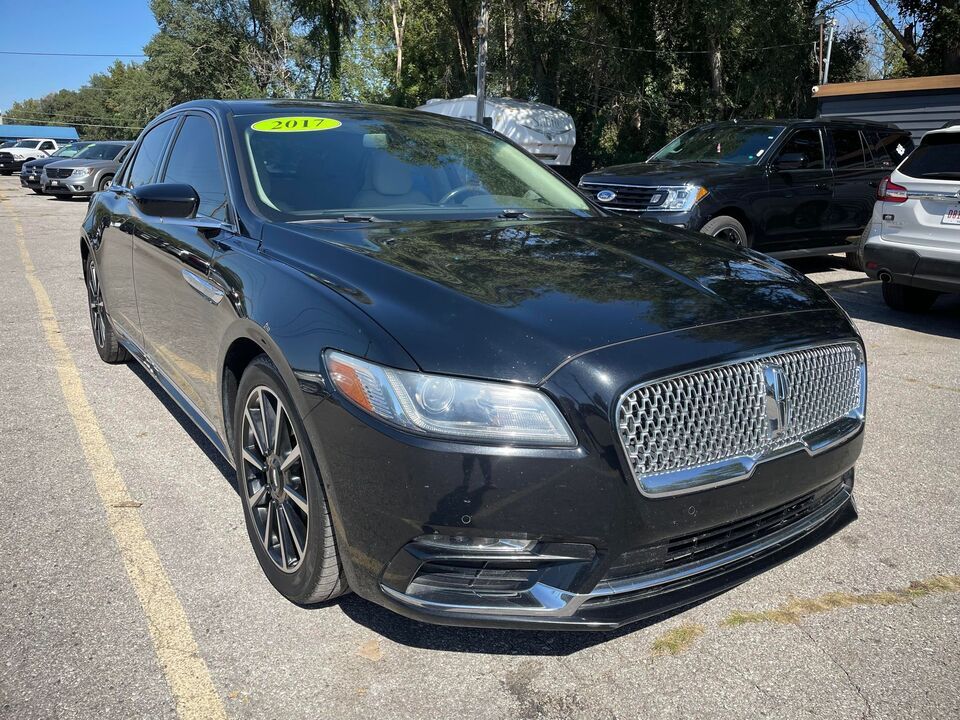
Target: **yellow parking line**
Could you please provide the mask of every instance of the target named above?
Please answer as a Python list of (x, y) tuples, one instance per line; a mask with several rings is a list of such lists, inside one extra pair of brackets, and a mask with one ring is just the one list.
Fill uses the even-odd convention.
[(63, 339), (50, 299), (37, 274), (24, 240), (22, 226), (14, 213), (13, 226), (26, 276), (35, 296), (46, 341), (52, 352), (63, 395), (79, 436), (81, 446), (107, 515), (109, 526), (117, 542), (125, 568), (143, 608), (157, 657), (176, 702), (178, 716), (185, 720), (226, 718), (226, 713), (192, 633), (184, 609), (177, 596), (116, 465), (114, 457), (86, 397), (79, 371)]

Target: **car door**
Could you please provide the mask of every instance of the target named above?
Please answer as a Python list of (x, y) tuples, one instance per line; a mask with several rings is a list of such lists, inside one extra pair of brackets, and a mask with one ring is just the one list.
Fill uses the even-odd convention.
[(159, 168), (159, 164), (176, 123), (176, 119), (170, 119), (155, 126), (143, 135), (135, 151), (135, 156), (120, 180), (107, 195), (104, 204), (110, 211), (102, 232), (98, 252), (99, 274), (105, 307), (115, 328), (138, 346), (143, 346), (133, 275), (133, 237), (148, 231), (146, 222), (129, 195), (129, 189), (152, 182)]
[(792, 130), (783, 143), (767, 162), (767, 186), (759, 213), (761, 225), (756, 248), (771, 252), (818, 246), (826, 242), (824, 228), (831, 203), (833, 176), (825, 161), (826, 156), (821, 128), (804, 126)]
[(176, 133), (158, 178), (160, 182), (189, 184), (201, 198), (197, 215), (194, 219), (151, 218), (151, 236), (138, 236), (134, 243), (134, 268), (139, 313), (146, 351), (152, 362), (207, 419), (218, 417), (219, 405), (215, 367), (219, 352), (219, 335), (210, 331), (217, 323), (217, 306), (225, 295), (210, 278), (209, 270), (222, 241), (230, 237), (231, 214), (217, 128), (212, 119), (203, 113), (186, 114)]
[(876, 191), (883, 172), (873, 167), (872, 159), (861, 133), (856, 127), (827, 127), (827, 132), (834, 171), (834, 189), (830, 215), (830, 229), (836, 243), (856, 242), (870, 218), (876, 197)]

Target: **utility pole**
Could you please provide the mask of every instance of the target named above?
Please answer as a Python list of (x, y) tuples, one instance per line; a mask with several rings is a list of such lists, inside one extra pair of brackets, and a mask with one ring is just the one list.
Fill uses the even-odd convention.
[(818, 62), (817, 67), (818, 69), (817, 78), (818, 84), (822, 79), (823, 71), (824, 49), (824, 26), (826, 22), (826, 15), (820, 14), (813, 19), (813, 26), (818, 29), (819, 39), (817, 46), (817, 58)]
[(489, 0), (481, 0), (480, 12), (477, 30), (478, 35), (477, 56), (477, 86), (476, 91), (477, 101), (476, 122), (482, 124), (485, 116), (486, 80), (487, 46), (487, 41), (489, 17)]
[(827, 52), (825, 62), (823, 69), (823, 74), (821, 84), (827, 84), (828, 82), (831, 56), (835, 30), (838, 23), (835, 18), (830, 18), (829, 23), (830, 29), (827, 48)]

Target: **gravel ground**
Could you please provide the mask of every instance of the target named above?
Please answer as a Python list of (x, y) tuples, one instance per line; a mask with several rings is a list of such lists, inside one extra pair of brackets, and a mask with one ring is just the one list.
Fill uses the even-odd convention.
[[(190, 707), (177, 704), (169, 679), (177, 670), (152, 637), (151, 595), (128, 576), (113, 512), (103, 501), (76, 419), (63, 390), (63, 360), (51, 352), (51, 334), (65, 345), (99, 432), (131, 497), (143, 505), (129, 509), (155, 550), (196, 646), (184, 651), (207, 675), (227, 716), (249, 718), (507, 718), (754, 717), (899, 718), (960, 717), (960, 300), (943, 297), (928, 316), (895, 315), (882, 304), (878, 285), (830, 258), (797, 264), (846, 308), (865, 335), (870, 365), (869, 428), (856, 480), (861, 519), (812, 551), (682, 614), (607, 634), (563, 634), (449, 629), (416, 624), (351, 595), (329, 606), (304, 610), (283, 600), (264, 579), (248, 542), (229, 469), (141, 369), (102, 365), (91, 342), (78, 250), (79, 227), (87, 203), (32, 195), (20, 189), (16, 178), (0, 178), (0, 298), (6, 310), (0, 318), (0, 473), (8, 521), (0, 526), (0, 716), (14, 718), (188, 718)], [(18, 247), (15, 217), (58, 325), (41, 314)]]

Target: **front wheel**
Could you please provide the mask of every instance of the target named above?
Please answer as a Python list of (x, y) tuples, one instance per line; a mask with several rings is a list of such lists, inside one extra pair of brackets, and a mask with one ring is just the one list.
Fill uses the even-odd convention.
[(35, 194), (42, 195), (43, 193), (43, 191), (41, 189), (37, 188), (31, 188), (31, 189)]
[(885, 302), (890, 308), (901, 312), (920, 313), (928, 311), (936, 300), (939, 294), (935, 291), (885, 281), (882, 285), (882, 295)]
[(58, 200), (63, 200), (72, 199), (73, 195), (71, 194), (57, 194), (53, 196)]
[(310, 604), (330, 600), (348, 590), (338, 552), (329, 509), (307, 433), (283, 381), (272, 362), (265, 356), (259, 356), (249, 365), (240, 382), (234, 417), (233, 449), (237, 467), (238, 483), (248, 534), (259, 562), (268, 579), (281, 594), (297, 604)]
[(108, 189), (111, 185), (113, 181), (113, 176), (106, 176), (98, 183), (97, 190), (102, 192)]
[(103, 361), (110, 364), (119, 364), (127, 362), (130, 358), (128, 351), (120, 344), (109, 319), (106, 314), (102, 294), (99, 272), (92, 254), (86, 261), (85, 270), (85, 276), (91, 325), (93, 336), (98, 353)]
[(740, 247), (746, 248), (750, 247), (750, 241), (744, 226), (735, 218), (728, 216), (717, 216), (708, 221), (699, 231), (703, 233), (718, 238), (726, 240)]

